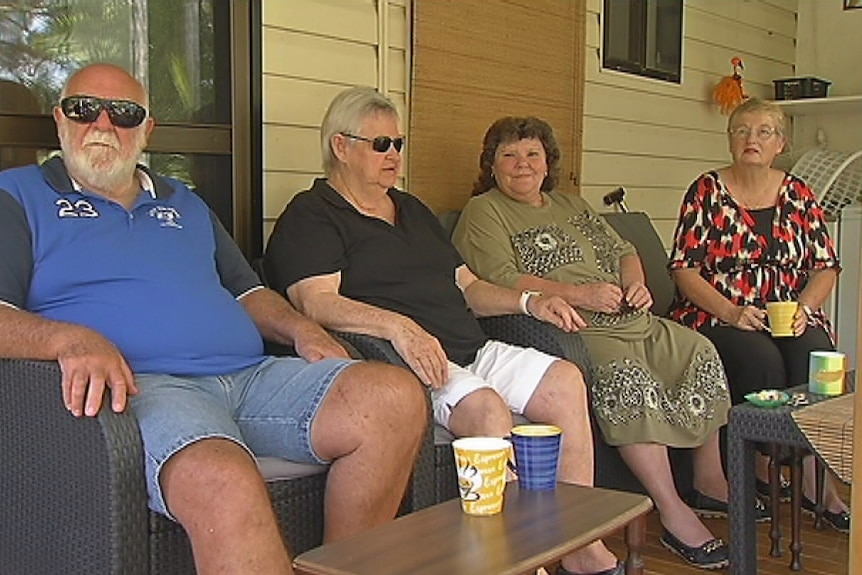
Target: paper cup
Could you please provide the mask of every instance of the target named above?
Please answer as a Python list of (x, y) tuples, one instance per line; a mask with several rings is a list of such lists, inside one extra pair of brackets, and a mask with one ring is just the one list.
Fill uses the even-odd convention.
[(511, 450), (511, 442), (501, 438), (481, 437), (460, 438), (452, 442), (463, 511), (471, 515), (494, 515), (502, 510), (507, 464)]
[(793, 327), (793, 318), (797, 308), (797, 302), (767, 302), (766, 309), (771, 333), (773, 337), (790, 337), (794, 336)]
[(513, 428), (511, 433), (518, 479), (520, 488), (532, 490), (554, 490), (556, 486), (561, 443), (561, 428), (551, 425), (545, 425), (534, 424), (517, 426)]
[(809, 358), (809, 371), (808, 388), (811, 393), (827, 395), (839, 395), (843, 393), (846, 368), (846, 358), (845, 353), (829, 351), (811, 351)]

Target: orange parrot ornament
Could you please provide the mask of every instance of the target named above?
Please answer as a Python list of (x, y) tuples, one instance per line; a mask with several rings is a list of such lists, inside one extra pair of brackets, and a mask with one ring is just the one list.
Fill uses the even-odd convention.
[(743, 79), (740, 71), (744, 69), (743, 63), (740, 57), (736, 56), (731, 59), (733, 70), (733, 75), (723, 77), (713, 90), (713, 98), (720, 107), (722, 114), (728, 115), (741, 103), (749, 97), (744, 93), (743, 84)]

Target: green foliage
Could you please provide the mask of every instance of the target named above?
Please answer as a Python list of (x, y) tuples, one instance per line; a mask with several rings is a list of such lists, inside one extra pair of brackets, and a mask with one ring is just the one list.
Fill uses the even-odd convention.
[[(228, 34), (214, 34), (215, 8), (222, 19), (227, 14), (228, 0), (10, 0), (0, 3), (0, 76), (27, 86), (38, 99), (42, 111), (47, 114), (59, 99), (63, 84), (71, 73), (88, 63), (105, 62), (122, 66), (140, 78), (149, 90), (151, 113), (159, 122), (211, 122), (215, 100), (215, 42), (229, 42)], [(152, 158), (154, 168), (185, 181), (190, 181), (188, 159), (180, 155), (159, 155)], [(136, 63), (143, 63), (144, 70), (135, 70)], [(230, 65), (222, 61), (222, 68)]]

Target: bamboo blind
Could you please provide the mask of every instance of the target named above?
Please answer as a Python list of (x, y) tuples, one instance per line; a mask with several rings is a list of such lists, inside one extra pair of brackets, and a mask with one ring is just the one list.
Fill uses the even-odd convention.
[(415, 0), (413, 15), (413, 55), (409, 146), (408, 189), (436, 211), (460, 209), (469, 198), (472, 185), (478, 172), (478, 159), (484, 134), (493, 121), (506, 115), (533, 115), (546, 120), (554, 129), (562, 152), (560, 190), (578, 192), (576, 177), (580, 168), (584, 76), (585, 2), (568, 0)]

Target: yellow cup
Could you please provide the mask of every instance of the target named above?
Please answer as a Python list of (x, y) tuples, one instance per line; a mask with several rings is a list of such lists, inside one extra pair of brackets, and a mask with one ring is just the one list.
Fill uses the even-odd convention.
[(791, 337), (794, 335), (793, 328), (793, 318), (797, 308), (797, 302), (784, 301), (782, 302), (767, 302), (766, 309), (771, 333), (773, 337)]
[(808, 388), (811, 393), (827, 395), (841, 395), (844, 391), (844, 384), (846, 369), (846, 357), (844, 353), (828, 351), (811, 351), (809, 359), (809, 371)]
[(463, 511), (471, 515), (493, 515), (502, 511), (507, 465), (511, 449), (511, 442), (501, 438), (481, 437), (460, 438), (452, 442)]

